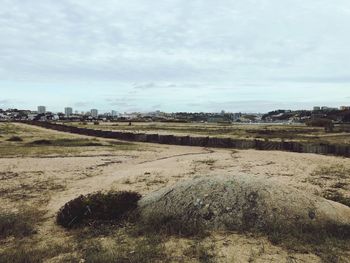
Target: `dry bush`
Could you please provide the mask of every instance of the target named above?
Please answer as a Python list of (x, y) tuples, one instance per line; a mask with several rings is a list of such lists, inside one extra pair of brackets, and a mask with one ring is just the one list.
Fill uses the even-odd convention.
[(119, 191), (121, 192), (112, 192), (104, 193), (98, 192), (84, 196), (82, 195), (77, 198), (70, 201), (63, 206), (59, 211), (56, 218), (58, 224), (68, 228), (88, 220), (121, 220), (125, 217), (127, 213), (137, 208), (137, 203), (141, 196), (138, 192)]

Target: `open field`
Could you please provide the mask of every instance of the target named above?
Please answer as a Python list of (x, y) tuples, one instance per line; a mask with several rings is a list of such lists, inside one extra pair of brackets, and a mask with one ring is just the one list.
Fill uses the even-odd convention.
[[(0, 231), (0, 262), (216, 262), (350, 262), (350, 243), (348, 239), (339, 239), (331, 237), (318, 240), (307, 237), (300, 239), (238, 231), (213, 231), (197, 236), (170, 235), (155, 233), (137, 234), (137, 227), (129, 225), (114, 225), (110, 223), (80, 227), (69, 230), (64, 229), (55, 224), (55, 215), (61, 206), (80, 195), (98, 191), (119, 190), (131, 190), (146, 195), (165, 186), (170, 186), (187, 179), (212, 177), (218, 175), (228, 177), (234, 175), (263, 179), (267, 182), (283, 183), (296, 189), (332, 200), (350, 206), (350, 159), (329, 156), (271, 151), (212, 149), (197, 147), (159, 145), (125, 142), (63, 133), (22, 124), (0, 123)], [(229, 126), (230, 133), (220, 132), (218, 126), (198, 127), (194, 125), (185, 130), (188, 126), (164, 124), (164, 132), (173, 132), (197, 134), (205, 133), (205, 128), (214, 135), (235, 136), (248, 136), (249, 132), (240, 127), (238, 132), (234, 127)], [(97, 125), (92, 127), (120, 130), (134, 129), (134, 131), (160, 131), (163, 124), (157, 124), (156, 128), (134, 123), (130, 128), (126, 123), (117, 126)], [(302, 129), (294, 135), (308, 137), (304, 129), (309, 129), (311, 136), (326, 136), (321, 129), (314, 128), (281, 126), (273, 129)], [(288, 136), (294, 137), (292, 130)], [(248, 126), (253, 130), (255, 126)]]
[(334, 144), (350, 144), (350, 133), (346, 132), (341, 132), (337, 126), (334, 133), (325, 133), (324, 128), (316, 127), (308, 127), (304, 125), (275, 124), (227, 124), (205, 123), (176, 123), (154, 122), (133, 122), (131, 126), (126, 122), (110, 123), (102, 122), (98, 125), (93, 125), (93, 123), (89, 123), (86, 125), (78, 122), (74, 123), (67, 123), (78, 127), (87, 127), (95, 129), (119, 131), (124, 131), (150, 133), (166, 134), (189, 135), (221, 137), (227, 137), (241, 139), (264, 139), (282, 141), (280, 140), (290, 141), (309, 142), (318, 143), (322, 142)]

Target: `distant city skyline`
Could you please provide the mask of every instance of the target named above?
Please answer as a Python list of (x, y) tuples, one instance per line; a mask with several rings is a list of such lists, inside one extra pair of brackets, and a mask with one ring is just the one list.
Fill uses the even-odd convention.
[(68, 106), (85, 111), (95, 108), (102, 112), (114, 109), (120, 112), (138, 111), (143, 112), (158, 110), (169, 112), (192, 111), (218, 112), (222, 110), (234, 112), (264, 112), (280, 108), (287, 109), (310, 109), (315, 105), (327, 105), (331, 107), (350, 104), (350, 36), (347, 31), (350, 20), (350, 2), (346, 0), (314, 0), (304, 1), (298, 0), (224, 1), (215, 2), (207, 0), (199, 1), (172, 0), (166, 1), (152, 1), (140, 0), (95, 2), (91, 0), (37, 1), (3, 0), (0, 5), (0, 108), (22, 108), (35, 109), (37, 105), (46, 105), (48, 110), (59, 111)]

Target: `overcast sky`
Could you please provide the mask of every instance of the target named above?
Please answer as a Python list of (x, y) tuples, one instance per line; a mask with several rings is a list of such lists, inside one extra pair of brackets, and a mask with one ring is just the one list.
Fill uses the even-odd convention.
[(279, 108), (298, 109), (321, 105), (337, 106), (350, 105), (350, 0), (151, 0), (98, 0), (0, 0), (0, 108), (13, 107), (35, 109), (37, 105), (46, 105), (49, 110), (62, 111), (64, 106), (72, 106), (76, 111), (97, 108), (103, 111), (114, 109), (121, 112), (162, 110), (167, 111), (227, 111), (262, 112)]

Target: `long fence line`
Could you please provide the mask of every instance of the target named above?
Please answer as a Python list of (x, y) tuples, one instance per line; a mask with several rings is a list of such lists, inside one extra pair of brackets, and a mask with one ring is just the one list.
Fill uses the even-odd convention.
[(350, 147), (346, 145), (339, 145), (324, 143), (318, 143), (296, 142), (253, 140), (227, 138), (207, 137), (185, 136), (138, 133), (114, 131), (107, 131), (87, 128), (83, 128), (48, 122), (26, 121), (22, 123), (38, 126), (59, 131), (91, 136), (137, 142), (144, 142), (164, 144), (174, 145), (195, 146), (222, 148), (245, 149), (268, 150), (274, 150), (294, 152), (305, 153), (313, 153), (317, 154), (341, 156), (346, 157), (350, 157)]

